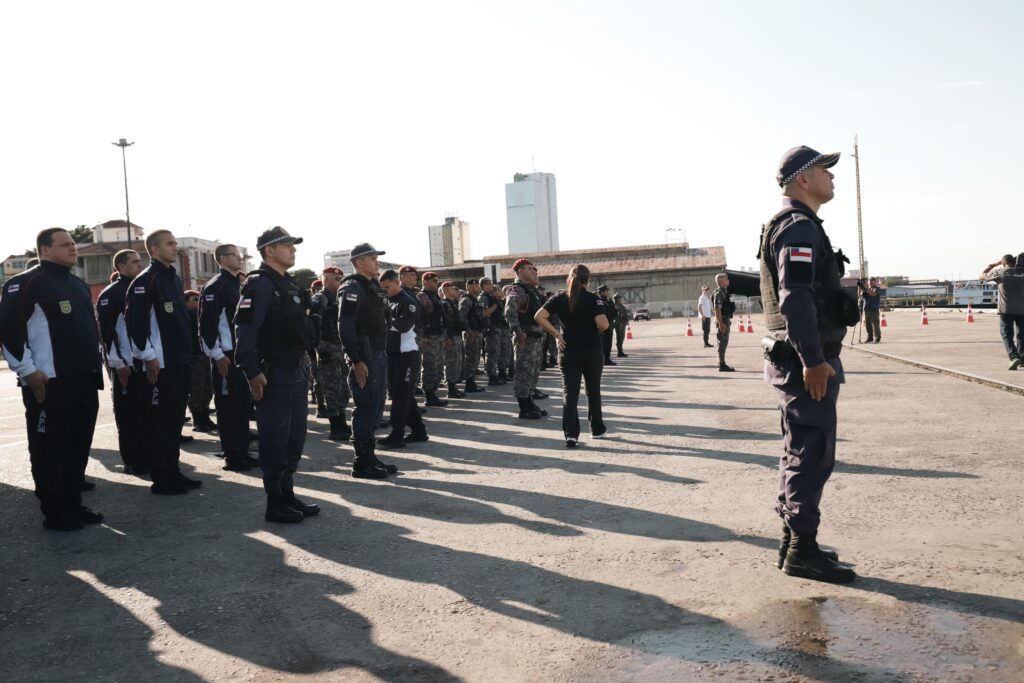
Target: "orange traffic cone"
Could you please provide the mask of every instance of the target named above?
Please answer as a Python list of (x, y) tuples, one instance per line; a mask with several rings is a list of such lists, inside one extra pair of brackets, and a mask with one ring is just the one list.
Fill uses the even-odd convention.
[(973, 312), (971, 303), (968, 304), (968, 309), (966, 321), (968, 323), (973, 323), (974, 321)]
[(926, 306), (922, 306), (922, 315), (920, 325), (925, 326), (929, 324), (927, 314)]
[(740, 315), (739, 318), (739, 323), (738, 332), (741, 333), (745, 333), (746, 331), (742, 315)]
[(633, 337), (630, 324), (627, 324), (626, 337), (627, 340), (631, 340), (634, 338)]
[(686, 336), (690, 336), (690, 337), (694, 336), (690, 317), (689, 319), (688, 317), (687, 323), (687, 327)]
[(752, 323), (752, 319), (750, 315), (748, 313), (747, 320), (747, 327), (746, 329), (747, 333), (752, 333), (754, 332)]
[(887, 327), (886, 317), (884, 312), (881, 313), (881, 318), (880, 327)]

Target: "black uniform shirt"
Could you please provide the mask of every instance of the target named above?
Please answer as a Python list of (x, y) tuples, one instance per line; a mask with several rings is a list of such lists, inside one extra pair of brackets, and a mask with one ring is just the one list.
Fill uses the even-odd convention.
[(237, 276), (222, 268), (203, 288), (200, 303), (199, 321), (201, 341), (204, 353), (213, 359), (218, 360), (234, 350), (236, 345), (232, 323), (240, 297), (240, 282)]
[(552, 317), (557, 316), (558, 324), (562, 329), (567, 351), (602, 350), (602, 339), (595, 322), (595, 317), (602, 314), (607, 316), (606, 300), (589, 291), (580, 290), (574, 311), (570, 311), (568, 294), (564, 290), (547, 300), (543, 307)]
[(312, 303), (311, 314), (318, 320), (320, 332), (320, 342), (340, 343), (340, 338), (338, 328), (338, 294), (325, 289), (312, 296)]
[(131, 283), (127, 297), (126, 322), (134, 357), (141, 361), (158, 360), (161, 368), (171, 365), (186, 363), (191, 353), (193, 336), (184, 298), (182, 283), (173, 266), (167, 266), (154, 259)]
[(292, 368), (301, 367), (311, 335), (310, 322), (307, 314), (310, 306), (308, 295), (289, 274), (282, 275), (264, 264), (247, 278), (240, 291), (240, 298), (234, 319), (237, 344), (235, 361), (249, 380), (263, 373), (263, 364), (269, 367)]
[(419, 314), (419, 307), (416, 300), (404, 289), (394, 297), (388, 297), (388, 303), (390, 314), (390, 327), (387, 342), (387, 351), (389, 355), (396, 355), (403, 352), (402, 347), (403, 338), (411, 342), (408, 352), (419, 349), (415, 344), (415, 327)]
[(368, 361), (375, 354), (386, 350), (386, 343), (388, 327), (386, 297), (377, 281), (357, 273), (344, 279), (338, 294), (340, 303), (338, 324), (342, 346), (350, 364)]
[(119, 274), (117, 280), (109, 285), (99, 294), (96, 304), (96, 313), (107, 365), (112, 369), (131, 368), (134, 361), (125, 323), (125, 307), (127, 292), (132, 278)]
[(100, 339), (88, 285), (73, 274), (69, 268), (45, 260), (38, 265), (4, 282), (0, 299), (0, 337), (9, 367), (22, 378), (39, 370), (51, 378), (80, 373), (101, 373), (102, 364)]

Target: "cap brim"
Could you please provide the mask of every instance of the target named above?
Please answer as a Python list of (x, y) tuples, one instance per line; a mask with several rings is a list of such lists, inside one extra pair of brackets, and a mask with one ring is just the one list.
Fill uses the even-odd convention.
[(821, 158), (817, 164), (826, 168), (830, 168), (836, 165), (840, 158), (840, 151), (827, 154), (823, 154)]

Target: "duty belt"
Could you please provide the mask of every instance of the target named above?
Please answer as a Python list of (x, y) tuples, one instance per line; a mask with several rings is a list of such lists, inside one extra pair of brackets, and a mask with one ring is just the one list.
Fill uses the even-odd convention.
[[(762, 342), (762, 348), (766, 359), (778, 365), (783, 365), (790, 362), (802, 363), (794, 347), (788, 341), (776, 339), (772, 337), (763, 337)], [(840, 356), (842, 346), (841, 342), (830, 342), (822, 345), (823, 354), (827, 361)]]

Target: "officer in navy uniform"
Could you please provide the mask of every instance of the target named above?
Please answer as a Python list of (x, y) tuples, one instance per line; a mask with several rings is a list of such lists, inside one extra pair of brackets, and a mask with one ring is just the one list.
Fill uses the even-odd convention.
[(805, 146), (789, 150), (781, 160), (777, 178), (785, 196), (782, 209), (763, 228), (759, 255), (761, 279), (760, 286), (768, 335), (763, 341), (765, 356), (764, 376), (779, 397), (784, 453), (781, 459), (777, 511), (784, 521), (778, 564), (787, 575), (838, 583), (853, 581), (856, 575), (848, 566), (837, 562), (837, 554), (819, 547), (816, 540), (820, 519), (819, 503), (835, 462), (838, 393), (844, 377), (840, 354), (847, 327), (858, 322), (856, 299), (840, 286), (845, 258), (840, 251), (834, 252), (816, 211), (834, 196), (833, 174), (827, 170), (838, 162), (839, 153), (821, 154)]
[(304, 503), (295, 496), (293, 476), (300, 461), (306, 437), (307, 423), (307, 394), (310, 376), (307, 349), (313, 336), (313, 320), (309, 317), (310, 295), (286, 272), (295, 264), (295, 245), (302, 242), (302, 238), (292, 236), (278, 225), (259, 235), (257, 246), (263, 261), (258, 269), (249, 273), (240, 291), (240, 297), (234, 320), (237, 343), (235, 360), (246, 376), (255, 405), (259, 437), (259, 459), (267, 501), (265, 520), (294, 524), (319, 513), (319, 506)]
[(185, 477), (179, 469), (181, 433), (188, 398), (189, 378), (189, 361), (192, 351), (193, 333), (183, 293), (182, 282), (174, 267), (178, 253), (175, 236), (168, 230), (156, 230), (146, 237), (146, 246), (152, 261), (129, 285), (125, 319), (137, 370), (146, 375), (144, 430), (151, 444), (149, 454), (153, 494), (176, 495), (201, 486), (201, 481)]
[(136, 251), (126, 249), (116, 253), (113, 258), (114, 272), (111, 284), (104, 289), (97, 298), (96, 313), (112, 386), (112, 403), (118, 432), (119, 450), (124, 466), (125, 473), (138, 476), (149, 473), (149, 467), (146, 461), (142, 421), (144, 412), (143, 400), (145, 377), (134, 371), (134, 361), (125, 323), (125, 306), (129, 285), (142, 269), (141, 257)]
[(40, 501), (46, 529), (72, 531), (103, 520), (102, 515), (82, 505), (81, 494), (98, 411), (98, 391), (103, 388), (101, 346), (88, 285), (71, 273), (77, 262), (77, 249), (69, 232), (59, 228), (49, 228), (37, 234), (36, 244), (40, 264), (10, 278), (3, 285), (0, 301), (0, 337), (9, 368), (17, 374), (25, 410), (29, 452), (36, 496)]
[(219, 272), (203, 286), (199, 315), (200, 342), (203, 351), (213, 363), (212, 373), (214, 401), (217, 410), (219, 439), (226, 462), (223, 469), (231, 471), (248, 471), (259, 463), (247, 453), (250, 440), (249, 423), (252, 400), (245, 374), (235, 361), (236, 340), (232, 323), (240, 297), (240, 275), (243, 262), (239, 248), (232, 244), (222, 244), (215, 249), (215, 257), (220, 267)]
[(351, 260), (356, 273), (345, 278), (338, 293), (340, 306), (339, 329), (343, 349), (348, 360), (350, 369), (348, 381), (355, 407), (352, 420), (354, 456), (352, 476), (358, 478), (381, 479), (398, 472), (397, 467), (383, 463), (375, 455), (376, 442), (374, 434), (383, 416), (387, 389), (387, 366), (386, 345), (389, 326), (386, 297), (378, 281), (378, 257), (386, 252), (376, 250), (366, 242), (355, 246), (351, 252)]
[[(380, 284), (388, 298), (390, 328), (387, 339), (388, 371), (388, 386), (391, 399), (390, 423), (391, 431), (386, 438), (378, 441), (379, 446), (391, 448), (404, 448), (407, 442), (423, 442), (428, 440), (425, 426), (416, 403), (414, 389), (420, 370), (420, 352), (416, 334), (416, 325), (420, 312), (417, 301), (399, 282), (399, 273), (388, 269), (380, 277)], [(411, 428), (411, 434), (407, 437), (404, 430), (407, 426)]]

